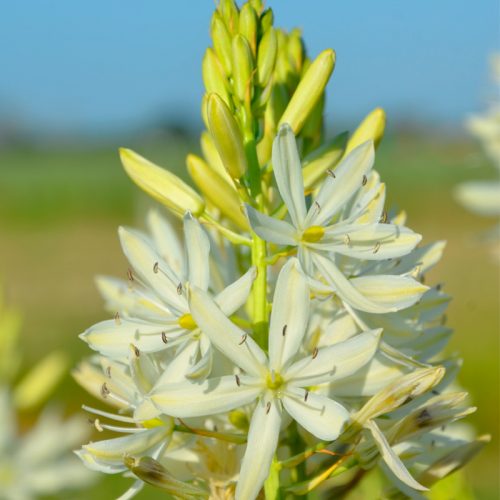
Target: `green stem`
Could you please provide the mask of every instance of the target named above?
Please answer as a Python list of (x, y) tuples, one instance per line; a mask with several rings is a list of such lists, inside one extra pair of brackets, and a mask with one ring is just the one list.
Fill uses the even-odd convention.
[(231, 433), (222, 433), (214, 431), (210, 431), (205, 429), (192, 428), (184, 424), (179, 425), (174, 425), (174, 431), (192, 434), (201, 436), (205, 437), (209, 437), (232, 443), (238, 444), (242, 444), (246, 443), (247, 439), (246, 435)]
[(212, 216), (205, 212), (200, 218), (202, 222), (213, 225), (216, 229), (230, 241), (235, 244), (239, 245), (252, 246), (252, 242), (250, 239), (240, 235), (236, 233), (225, 227), (212, 217)]
[(253, 320), (254, 337), (257, 343), (265, 350), (267, 346), (267, 327), (268, 319), (267, 296), (267, 275), (266, 252), (266, 242), (253, 233), (252, 236), (252, 265), (256, 267), (257, 275), (252, 288)]

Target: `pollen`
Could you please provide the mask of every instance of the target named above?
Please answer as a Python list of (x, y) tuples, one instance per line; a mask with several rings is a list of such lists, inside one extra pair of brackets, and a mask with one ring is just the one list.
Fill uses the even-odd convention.
[(324, 227), (320, 226), (311, 226), (305, 230), (302, 235), (302, 240), (306, 242), (313, 243), (320, 241), (324, 235), (325, 231)]
[(178, 319), (178, 323), (180, 327), (189, 330), (193, 330), (198, 327), (197, 326), (191, 314), (187, 313), (183, 315)]

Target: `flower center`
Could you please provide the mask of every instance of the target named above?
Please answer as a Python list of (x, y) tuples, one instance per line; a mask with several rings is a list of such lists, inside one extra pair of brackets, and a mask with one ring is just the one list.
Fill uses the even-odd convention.
[(302, 240), (306, 242), (314, 243), (320, 241), (323, 236), (325, 232), (325, 231), (324, 227), (320, 226), (311, 226), (305, 230), (302, 235)]
[(178, 319), (178, 323), (180, 327), (189, 330), (193, 330), (198, 327), (190, 313), (187, 313), (183, 315)]
[(269, 389), (273, 390), (277, 390), (284, 384), (284, 380), (279, 373), (276, 373), (273, 371), (269, 372), (268, 373), (266, 379), (266, 384)]

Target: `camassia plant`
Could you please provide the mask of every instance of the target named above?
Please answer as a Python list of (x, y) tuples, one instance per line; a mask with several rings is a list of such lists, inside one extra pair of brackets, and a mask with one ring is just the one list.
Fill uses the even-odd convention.
[(413, 496), (420, 498), (434, 483), (463, 465), (488, 439), (468, 436), (450, 424), (474, 410), (467, 403), (467, 395), (452, 386), (460, 364), (457, 358), (446, 359), (441, 352), (451, 334), (443, 319), (449, 297), (437, 286), (423, 285), (424, 275), (442, 257), (443, 241), (420, 246), (421, 237), (406, 226), (405, 214), (385, 211), (385, 187), (374, 167), (376, 149), (384, 133), (385, 116), (381, 108), (371, 112), (350, 137), (345, 133), (325, 142), (323, 135), (324, 91), (335, 65), (335, 52), (326, 50), (310, 60), (298, 30), (288, 33), (273, 26), (273, 12), (254, 0), (239, 7), (231, 0), (221, 0), (211, 20), (212, 47), (207, 48), (201, 65), (206, 92), (202, 101), (202, 117), (207, 129), (201, 134), (202, 157), (192, 154), (187, 157), (187, 169), (197, 191), (170, 172), (127, 149), (119, 151), (123, 165), (131, 180), (183, 221), (183, 238), (179, 237), (168, 219), (155, 210), (147, 214), (147, 232), (121, 227), (118, 236), (130, 266), (125, 280), (99, 276), (98, 286), (113, 317), (91, 327), (80, 336), (97, 354), (74, 370), (76, 379), (94, 396), (113, 407), (114, 411), (84, 406), (95, 418), (95, 428), (118, 435), (87, 444), (77, 453), (89, 467), (110, 474), (125, 473), (136, 480), (122, 498), (130, 498), (148, 482), (174, 498), (291, 498), (302, 496), (336, 498), (355, 488), (378, 464), (390, 481), (382, 485), (385, 497)]

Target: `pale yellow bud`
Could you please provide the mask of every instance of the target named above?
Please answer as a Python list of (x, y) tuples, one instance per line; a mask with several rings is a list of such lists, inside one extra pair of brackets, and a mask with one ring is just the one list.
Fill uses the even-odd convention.
[(125, 170), (132, 180), (142, 189), (148, 194), (158, 201), (162, 203), (178, 215), (182, 217), (188, 209), (195, 216), (199, 216), (204, 212), (205, 204), (201, 197), (190, 187), (178, 177), (170, 172), (156, 165), (129, 149), (120, 148), (120, 157)]
[(221, 65), (213, 49), (207, 47), (202, 63), (202, 76), (205, 87), (208, 93), (217, 93), (227, 103), (229, 103), (228, 83)]
[(252, 52), (248, 42), (244, 36), (238, 34), (233, 39), (232, 46), (233, 68), (233, 84), (235, 93), (240, 102), (246, 103), (250, 103), (253, 92), (253, 87), (252, 83), (254, 66)]
[(288, 37), (287, 46), (289, 58), (292, 63), (294, 71), (300, 75), (304, 61), (304, 53), (303, 44), (301, 36), (301, 31), (298, 29), (293, 29), (290, 33)]
[(250, 3), (245, 3), (242, 7), (239, 18), (239, 32), (245, 37), (248, 42), (254, 57), (256, 54), (257, 42), (258, 20), (257, 14), (256, 12)]
[(260, 86), (265, 87), (270, 79), (275, 66), (278, 47), (276, 32), (272, 26), (263, 36), (258, 46), (257, 65), (257, 79)]
[(242, 229), (248, 230), (248, 222), (242, 211), (239, 197), (234, 187), (232, 186), (216, 172), (202, 159), (196, 155), (190, 154), (186, 160), (188, 172), (193, 180), (207, 200), (220, 210), (221, 214), (228, 218)]
[(384, 134), (386, 122), (386, 116), (385, 111), (381, 108), (377, 108), (368, 114), (354, 132), (348, 143), (345, 154), (347, 154), (355, 148), (368, 140), (373, 140), (375, 147), (377, 147), (381, 140)]
[(239, 24), (239, 13), (238, 8), (234, 0), (220, 0), (218, 8), (220, 12), (228, 31), (231, 35), (235, 35), (237, 32)]
[(269, 28), (273, 26), (274, 19), (274, 15), (272, 9), (268, 8), (262, 13), (260, 22), (261, 24), (261, 29), (264, 34)]
[(216, 94), (210, 94), (207, 103), (207, 114), (209, 129), (223, 164), (226, 170), (233, 179), (240, 179), (245, 173), (247, 169), (247, 164), (241, 132), (235, 119), (230, 110), (221, 98)]
[(228, 182), (231, 184), (232, 180), (231, 178), (225, 169), (223, 165), (219, 154), (214, 143), (213, 139), (208, 131), (203, 131), (200, 138), (200, 143), (202, 152), (205, 159), (211, 168), (215, 171)]
[(312, 63), (302, 78), (287, 107), (280, 121), (280, 125), (288, 123), (297, 136), (314, 107), (321, 97), (334, 68), (335, 60), (335, 53), (332, 49), (327, 49), (320, 54)]
[(218, 12), (216, 11), (213, 16), (211, 28), (211, 37), (213, 42), (214, 50), (227, 76), (232, 75), (232, 60), (231, 37), (224, 22)]

